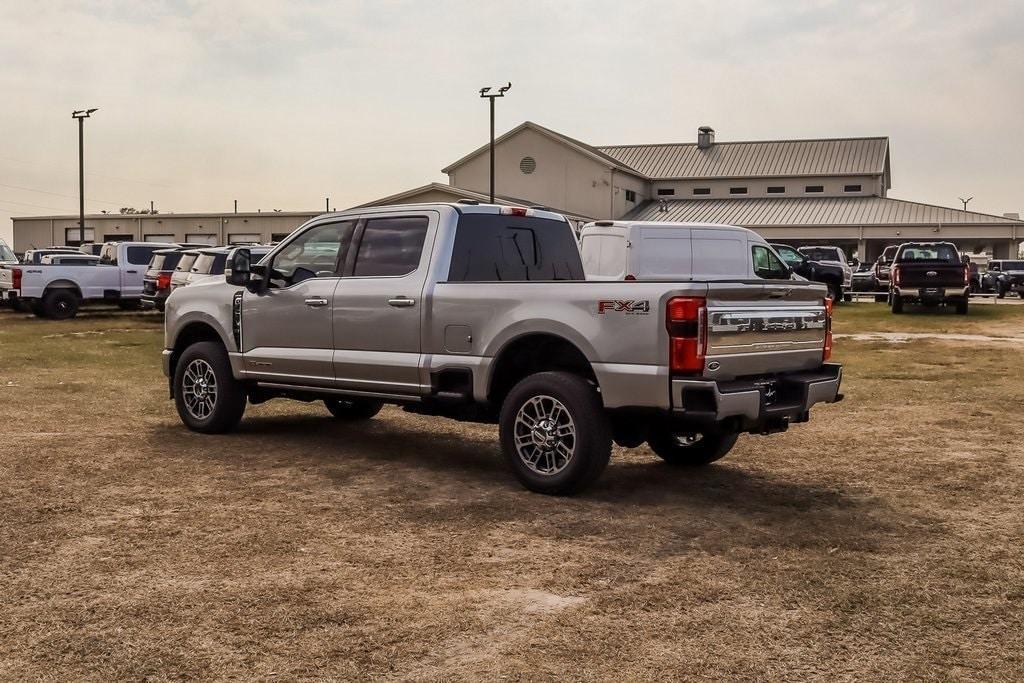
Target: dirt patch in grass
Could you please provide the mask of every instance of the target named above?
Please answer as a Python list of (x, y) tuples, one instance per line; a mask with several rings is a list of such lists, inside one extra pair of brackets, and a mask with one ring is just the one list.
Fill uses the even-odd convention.
[[(771, 437), (743, 436), (734, 452), (715, 466), (696, 471), (668, 468), (647, 449), (617, 450), (603, 479), (586, 495), (562, 500), (529, 494), (519, 487), (501, 463), (494, 427), (420, 417), (390, 407), (365, 425), (339, 424), (319, 405), (277, 401), (251, 409), (237, 434), (201, 437), (180, 427), (159, 372), (160, 319), (115, 315), (58, 323), (0, 314), (0, 522), (0, 653), (0, 679), (94, 679), (153, 678), (633, 680), (820, 678), (1019, 679), (1024, 667), (1024, 566), (1022, 544), (1024, 352), (990, 345), (971, 349), (937, 340), (904, 343), (839, 341), (836, 358), (845, 364), (844, 402), (815, 409), (812, 422)], [(853, 307), (839, 307), (843, 332), (857, 332)]]

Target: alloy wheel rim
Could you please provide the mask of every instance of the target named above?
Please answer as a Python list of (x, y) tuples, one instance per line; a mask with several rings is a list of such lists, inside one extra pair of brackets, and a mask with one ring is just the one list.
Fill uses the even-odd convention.
[(546, 395), (539, 395), (531, 398), (522, 405), (517, 413), (513, 433), (514, 443), (518, 457), (533, 472), (546, 476), (552, 476), (564, 470), (570, 463), (574, 456), (577, 437), (575, 424), (566, 406), (556, 398)]
[(217, 394), (217, 386), (216, 377), (212, 367), (205, 359), (195, 359), (189, 363), (184, 372), (182, 387), (182, 394), (186, 409), (193, 418), (203, 420), (209, 417), (212, 413), (216, 404)]

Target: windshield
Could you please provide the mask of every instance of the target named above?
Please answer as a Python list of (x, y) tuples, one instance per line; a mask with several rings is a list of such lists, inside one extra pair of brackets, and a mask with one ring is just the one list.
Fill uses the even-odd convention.
[(847, 261), (839, 249), (834, 247), (805, 247), (798, 250), (809, 259), (815, 261), (835, 261), (843, 263)]
[(178, 272), (189, 272), (194, 262), (196, 261), (198, 254), (193, 254), (185, 253), (181, 258), (175, 270)]
[(17, 259), (15, 255), (5, 242), (0, 241), (0, 262), (9, 262), (16, 263)]
[(900, 262), (921, 261), (935, 261), (951, 263), (960, 263), (961, 259), (956, 249), (950, 245), (941, 244), (939, 245), (907, 245), (900, 252), (898, 258)]
[(772, 245), (776, 252), (782, 259), (786, 263), (791, 266), (800, 266), (803, 262), (803, 257), (794, 249), (790, 247), (781, 245)]
[(1003, 261), (1002, 264), (1002, 270), (1007, 271), (1024, 271), (1024, 261)]

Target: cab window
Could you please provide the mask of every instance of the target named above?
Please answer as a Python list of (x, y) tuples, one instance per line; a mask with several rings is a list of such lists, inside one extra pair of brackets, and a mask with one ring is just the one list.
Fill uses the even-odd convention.
[(357, 276), (401, 276), (413, 272), (419, 264), (428, 225), (428, 218), (424, 216), (381, 218), (367, 220), (356, 255), (352, 275)]
[(310, 278), (337, 277), (339, 261), (343, 261), (345, 253), (351, 240), (354, 224), (353, 220), (343, 222), (322, 224), (305, 231), (290, 242), (278, 253), (274, 256), (269, 269), (268, 286), (272, 288), (286, 288)]
[(760, 245), (756, 245), (752, 247), (752, 252), (754, 271), (757, 276), (764, 279), (790, 279), (790, 274), (788, 269), (782, 262), (768, 247)]

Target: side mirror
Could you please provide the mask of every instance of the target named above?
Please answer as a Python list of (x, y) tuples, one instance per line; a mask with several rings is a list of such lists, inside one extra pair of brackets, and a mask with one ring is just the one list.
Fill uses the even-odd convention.
[(225, 266), (224, 274), (227, 283), (236, 286), (247, 286), (251, 278), (251, 253), (249, 249), (245, 248), (237, 248), (231, 254), (228, 262)]

